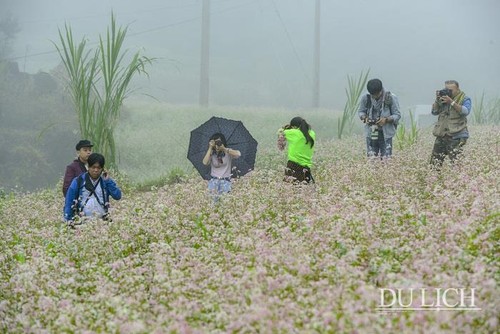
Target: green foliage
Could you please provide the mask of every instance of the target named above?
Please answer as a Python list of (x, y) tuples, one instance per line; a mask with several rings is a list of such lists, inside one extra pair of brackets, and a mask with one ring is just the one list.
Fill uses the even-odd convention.
[(482, 124), (500, 124), (500, 98), (491, 99), (490, 101), (485, 101), (485, 96), (483, 92), (480, 99), (474, 99), (473, 102), (472, 114), (471, 115), (473, 124), (481, 125)]
[[(76, 108), (79, 121), (81, 135), (87, 138), (91, 134), (95, 121), (94, 122), (96, 103), (93, 99), (93, 86), (98, 71), (97, 64), (97, 52), (90, 58), (90, 51), (85, 51), (86, 45), (86, 40), (84, 39), (76, 46), (71, 28), (67, 24), (65, 27), (65, 36), (59, 30), (59, 35), (62, 48), (56, 47), (61, 57), (69, 78), (69, 88)], [(99, 144), (95, 143), (96, 147)]]
[(167, 175), (162, 176), (145, 181), (141, 182), (137, 185), (136, 189), (140, 191), (149, 191), (156, 188), (162, 187), (166, 185), (171, 185), (179, 183), (183, 183), (186, 179), (187, 175), (184, 170), (178, 167), (174, 167)]
[(9, 15), (6, 15), (0, 18), (0, 61), (6, 58), (11, 52), (11, 44), (15, 39), (16, 35), (21, 31), (20, 26), (17, 19)]
[(136, 190), (136, 185), (130, 178), (127, 174), (115, 168), (111, 167), (112, 168), (105, 168), (107, 169), (110, 176), (118, 185), (122, 191), (126, 194), (128, 194), (135, 190)]
[(39, 72), (33, 75), (18, 71), (18, 64), (14, 62), (0, 62), (0, 157), (0, 183), (5, 191), (20, 190), (33, 190), (55, 184), (62, 174), (66, 165), (72, 157), (75, 149), (67, 143), (76, 141), (72, 127), (75, 122), (75, 116), (67, 110), (71, 108), (66, 102), (64, 92), (53, 77), (48, 73)]
[(356, 81), (348, 75), (348, 87), (346, 90), (347, 100), (343, 112), (342, 117), (338, 121), (338, 139), (342, 139), (344, 131), (348, 134), (352, 132), (352, 128), (354, 124), (354, 119), (357, 113), (359, 104), (360, 97), (363, 91), (367, 81), (368, 76), (370, 71), (368, 69), (365, 74), (363, 70)]
[(207, 227), (206, 223), (203, 221), (206, 221), (208, 216), (206, 213), (203, 213), (199, 214), (195, 217), (193, 217), (193, 221), (195, 225), (195, 230), (197, 230), (201, 235), (204, 240), (208, 240), (211, 234)]
[(73, 101), (77, 112), (80, 125), (80, 132), (82, 137), (91, 139), (95, 144), (95, 149), (103, 154), (109, 162), (110, 166), (117, 168), (117, 157), (114, 133), (120, 114), (123, 102), (130, 92), (129, 85), (135, 74), (147, 74), (145, 67), (152, 63), (152, 59), (142, 56), (137, 51), (128, 64), (124, 64), (126, 52), (122, 49), (128, 28), (117, 27), (115, 18), (112, 13), (111, 24), (104, 39), (100, 35), (98, 48), (94, 51), (87, 49), (87, 42), (84, 38), (76, 45), (71, 27), (66, 24), (64, 33), (59, 31), (61, 46), (55, 45), (69, 76), (69, 85)]
[(180, 168), (173, 168), (169, 173), (167, 179), (167, 184), (170, 185), (183, 182), (186, 176), (186, 173)]
[(0, 187), (0, 214), (4, 213), (3, 212), (3, 208), (5, 204), (6, 204), (9, 199), (9, 195), (8, 197), (7, 193), (4, 188)]
[(420, 130), (417, 125), (413, 112), (410, 109), (409, 113), (410, 117), (410, 123), (408, 128), (404, 121), (403, 122), (399, 122), (396, 134), (396, 138), (395, 145), (399, 150), (402, 150), (413, 145), (417, 142), (419, 136)]

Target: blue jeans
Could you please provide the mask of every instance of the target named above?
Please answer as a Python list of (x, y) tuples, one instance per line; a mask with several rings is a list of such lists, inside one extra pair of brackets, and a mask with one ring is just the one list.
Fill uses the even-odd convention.
[(376, 156), (380, 156), (381, 158), (386, 157), (390, 157), (392, 154), (392, 138), (385, 139), (382, 130), (378, 130), (377, 138), (366, 137), (367, 149), (367, 156), (369, 157)]
[(230, 192), (231, 190), (231, 183), (230, 179), (223, 179), (213, 178), (209, 180), (208, 185), (208, 189), (210, 193), (214, 198), (215, 201), (219, 201), (218, 200), (221, 194)]

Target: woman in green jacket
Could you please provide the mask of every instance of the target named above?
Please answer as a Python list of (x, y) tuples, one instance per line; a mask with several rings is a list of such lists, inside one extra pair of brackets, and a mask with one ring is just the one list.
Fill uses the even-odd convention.
[(285, 180), (287, 181), (299, 183), (305, 182), (307, 183), (314, 182), (311, 172), (312, 162), (312, 158), (314, 153), (315, 133), (305, 119), (298, 117), (294, 117), (289, 123), (279, 130), (278, 146), (280, 150), (283, 150), (288, 142), (288, 160), (285, 172)]

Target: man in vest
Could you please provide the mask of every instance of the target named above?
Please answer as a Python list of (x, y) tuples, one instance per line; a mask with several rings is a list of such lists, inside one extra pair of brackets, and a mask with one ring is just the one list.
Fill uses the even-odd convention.
[(396, 126), (401, 117), (399, 104), (397, 96), (384, 89), (381, 80), (377, 79), (372, 79), (367, 82), (367, 89), (369, 93), (361, 98), (358, 114), (360, 118), (365, 124), (365, 133), (368, 157), (377, 156), (381, 158), (386, 158), (392, 156), (392, 139), (396, 133)]
[(449, 80), (445, 82), (445, 89), (436, 91), (436, 98), (433, 104), (431, 113), (438, 116), (438, 120), (434, 127), (433, 134), (436, 137), (431, 158), (431, 164), (438, 167), (441, 166), (446, 156), (453, 162), (462, 151), (469, 135), (467, 127), (467, 116), (471, 113), (472, 104), (471, 99), (464, 94), (459, 88), (459, 83), (454, 80)]

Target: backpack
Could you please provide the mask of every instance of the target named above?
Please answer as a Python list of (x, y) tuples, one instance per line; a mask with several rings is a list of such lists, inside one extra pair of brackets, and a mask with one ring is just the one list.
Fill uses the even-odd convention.
[[(393, 101), (393, 99), (390, 91), (386, 91), (384, 95), (384, 106), (388, 107), (392, 116), (392, 111), (391, 109)], [(366, 103), (365, 107), (369, 110), (370, 109), (372, 105), (371, 100), (371, 96), (370, 94), (366, 94)], [(396, 121), (393, 123), (395, 127), (396, 129), (398, 125), (398, 121)]]
[[(106, 218), (108, 215), (108, 205), (105, 204), (105, 191), (104, 191), (102, 179), (100, 179), (97, 185), (90, 192), (85, 202), (80, 208), (79, 202), (80, 192), (84, 185), (83, 183), (85, 175), (89, 175), (84, 173), (77, 177), (77, 190), (76, 195), (73, 201), (73, 207), (72, 205), (73, 213), (73, 217), (78, 216), (83, 208), (87, 203), (91, 196), (94, 195), (100, 205), (104, 208), (105, 212), (103, 218)], [(100, 185), (103, 196), (102, 203), (95, 193), (95, 191), (98, 185)]]

